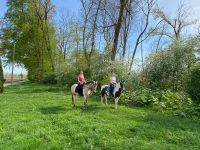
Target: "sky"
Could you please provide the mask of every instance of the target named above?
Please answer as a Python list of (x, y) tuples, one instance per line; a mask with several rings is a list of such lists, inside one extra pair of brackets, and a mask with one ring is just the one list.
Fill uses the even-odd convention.
[[(78, 15), (80, 8), (80, 1), (78, 0), (52, 0), (53, 4), (55, 4), (57, 12), (56, 11), (55, 17), (56, 23), (59, 19), (59, 16), (61, 12), (63, 13), (67, 12), (71, 14)], [(163, 9), (169, 16), (174, 16), (175, 13), (176, 15), (176, 10), (178, 5), (180, 2), (180, 0), (158, 0), (159, 7)], [(191, 19), (199, 19), (200, 21), (200, 0), (183, 0), (191, 7), (189, 7), (191, 14)], [(7, 9), (6, 2), (6, 0), (0, 0), (0, 18), (3, 17)], [(194, 32), (196, 31), (197, 25), (195, 26), (191, 26), (187, 31), (187, 33), (195, 34)], [(26, 73), (25, 69), (15, 67), (15, 73), (22, 73), (20, 72)], [(7, 67), (8, 68), (4, 68), (4, 72), (8, 73), (11, 72), (11, 69)]]
[[(198, 19), (198, 23), (196, 25), (189, 27), (187, 32), (193, 34), (194, 34), (195, 29), (200, 25), (200, 0), (181, 0), (188, 5), (188, 8), (190, 12), (190, 18), (191, 20), (196, 19)], [(174, 16), (176, 13), (177, 8), (180, 3), (180, 0), (158, 0), (159, 7), (165, 11), (169, 16)]]

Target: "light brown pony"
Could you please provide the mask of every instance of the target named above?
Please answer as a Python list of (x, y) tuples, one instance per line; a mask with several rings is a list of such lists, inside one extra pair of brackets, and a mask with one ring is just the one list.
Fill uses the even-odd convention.
[[(87, 81), (83, 87), (83, 108), (84, 110), (87, 109), (87, 100), (89, 96), (92, 92), (96, 92), (97, 86), (97, 81), (89, 81), (88, 83)], [(74, 84), (71, 86), (72, 102), (72, 106), (75, 107), (76, 97), (76, 96), (80, 96), (82, 95), (78, 95), (80, 94), (76, 92), (76, 88), (78, 85), (79, 84)]]

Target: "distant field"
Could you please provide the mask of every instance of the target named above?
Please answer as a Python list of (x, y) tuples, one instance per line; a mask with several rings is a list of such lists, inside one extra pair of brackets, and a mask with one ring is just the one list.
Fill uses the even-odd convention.
[[(13, 78), (14, 83), (16, 81), (26, 80), (27, 79), (26, 75), (21, 76), (19, 75), (14, 75)], [(5, 80), (6, 78), (6, 83), (11, 82), (11, 75), (4, 75)]]
[(114, 109), (114, 105), (112, 103), (107, 106), (100, 104), (100, 96), (92, 96), (89, 100), (88, 110), (85, 112), (82, 111), (82, 98), (77, 99), (77, 108), (72, 109), (71, 104), (71, 96), (68, 89), (63, 89), (59, 87), (39, 84), (28, 83), (24, 83), (20, 85), (9, 86), (5, 88), (5, 93), (0, 96), (0, 149), (5, 150), (23, 150), (30, 150), (34, 149), (41, 150), (62, 150), (66, 149), (79, 150), (134, 150), (200, 150), (200, 120), (192, 120), (190, 119), (177, 117), (170, 114), (161, 113), (153, 111), (149, 108), (131, 108), (123, 106), (119, 106), (118, 109)]

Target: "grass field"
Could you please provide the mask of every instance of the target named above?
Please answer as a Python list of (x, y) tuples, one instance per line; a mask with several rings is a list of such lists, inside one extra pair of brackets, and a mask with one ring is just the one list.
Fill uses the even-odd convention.
[(27, 83), (24, 83), (20, 85), (15, 85), (12, 87), (7, 87), (4, 94), (0, 96), (0, 150), (15, 149), (23, 150), (40, 149), (42, 150), (47, 149), (95, 149), (114, 149), (112, 150), (121, 149), (129, 149), (172, 150), (176, 149), (183, 150), (200, 150), (200, 121), (196, 120), (192, 120), (185, 118), (176, 117), (172, 115), (155, 112), (150, 109), (132, 108), (121, 106), (116, 110), (112, 104), (108, 106), (101, 105), (99, 97), (91, 97), (89, 101), (89, 109), (85, 112), (82, 111), (82, 100), (80, 97), (77, 102), (77, 107), (74, 109), (71, 108), (71, 97), (68, 91), (57, 87), (52, 87), (44, 85)]

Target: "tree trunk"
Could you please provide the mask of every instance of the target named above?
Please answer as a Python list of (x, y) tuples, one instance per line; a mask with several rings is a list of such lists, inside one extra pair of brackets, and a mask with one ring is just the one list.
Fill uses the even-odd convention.
[(112, 49), (111, 54), (111, 60), (114, 61), (115, 61), (116, 54), (117, 48), (119, 37), (119, 35), (123, 19), (123, 15), (124, 11), (127, 1), (128, 0), (120, 0), (120, 10), (118, 20), (116, 25), (115, 26), (114, 40)]
[(126, 50), (128, 37), (131, 27), (132, 14), (130, 13), (131, 11), (131, 6), (132, 2), (133, 1), (129, 0), (127, 4), (128, 10), (126, 10), (124, 23), (123, 34), (122, 32), (123, 36), (122, 34), (123, 41), (121, 42), (123, 42), (122, 46), (123, 50), (122, 53), (122, 57), (123, 61), (125, 60)]
[[(89, 67), (89, 69), (91, 74), (91, 72), (92, 62), (92, 56), (95, 51), (95, 35), (97, 27), (97, 20), (99, 12), (101, 1), (102, 0), (99, 0), (98, 6), (95, 14), (94, 22), (92, 32), (91, 47), (91, 51), (90, 51), (88, 60), (89, 62), (88, 61)], [(90, 76), (92, 75), (90, 74)]]
[(3, 68), (1, 58), (0, 59), (0, 94), (3, 93), (4, 89), (4, 85), (3, 87), (5, 80), (4, 79), (3, 72)]

